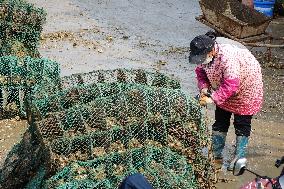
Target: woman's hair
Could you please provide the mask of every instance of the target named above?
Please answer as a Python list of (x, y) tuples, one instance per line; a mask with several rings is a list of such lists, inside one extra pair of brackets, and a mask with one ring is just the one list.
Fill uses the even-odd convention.
[(217, 36), (217, 33), (215, 31), (209, 30), (211, 31), (208, 31), (205, 35), (209, 37), (215, 41)]

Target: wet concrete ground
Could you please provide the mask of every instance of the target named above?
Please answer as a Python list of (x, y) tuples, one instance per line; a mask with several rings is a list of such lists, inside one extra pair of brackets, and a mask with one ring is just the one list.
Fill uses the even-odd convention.
[[(68, 75), (79, 72), (86, 72), (97, 69), (113, 69), (121, 67), (132, 68), (142, 68), (152, 70), (158, 70), (174, 76), (181, 80), (186, 90), (191, 93), (196, 93), (195, 83), (194, 66), (188, 64), (187, 56), (188, 48), (190, 42), (195, 36), (206, 32), (208, 28), (195, 20), (194, 16), (199, 14), (199, 9), (197, 1), (163, 1), (159, 2), (155, 1), (126, 1), (122, 0), (114, 1), (80, 1), (79, 5), (84, 7), (78, 7), (78, 1), (65, 1), (55, 2), (59, 6), (54, 7), (55, 1), (43, 1), (29, 0), (43, 7), (49, 12), (48, 19), (50, 22), (44, 27), (44, 33), (52, 33), (56, 31), (70, 32), (76, 35), (74, 39), (69, 39), (63, 38), (59, 40), (48, 40), (43, 42), (41, 46), (41, 54), (45, 57), (57, 60), (61, 65), (63, 75)], [(162, 61), (162, 65), (158, 63)]]
[[(194, 17), (200, 14), (197, 0), (166, 0), (162, 1), (148, 0), (100, 0), (96, 1), (86, 0), (75, 1), (67, 0), (28, 0), (37, 6), (45, 8), (48, 13), (47, 22), (45, 26), (40, 48), (41, 56), (55, 60), (60, 63), (63, 75), (69, 75), (73, 73), (84, 72), (100, 69), (131, 68), (142, 68), (154, 71), (159, 70), (180, 80), (185, 91), (192, 95), (198, 94), (193, 65), (189, 65), (187, 60), (189, 43), (196, 35), (204, 34), (209, 28), (196, 21)], [(269, 68), (263, 69), (266, 99), (263, 110), (253, 122), (253, 131), (250, 142), (248, 160), (252, 168), (260, 173), (276, 176), (280, 171), (273, 167), (275, 159), (284, 154), (283, 109), (283, 70), (277, 70)], [(237, 182), (219, 183), (217, 188), (237, 188), (243, 183), (254, 177), (247, 175), (242, 177), (234, 178)], [(235, 137), (232, 127), (228, 136), (228, 147)], [(210, 107), (210, 119), (212, 124), (214, 116), (214, 107)], [(19, 135), (22, 128), (18, 127), (10, 131)], [(12, 145), (8, 142), (5, 147), (9, 149)], [(276, 27), (279, 32), (279, 26)]]

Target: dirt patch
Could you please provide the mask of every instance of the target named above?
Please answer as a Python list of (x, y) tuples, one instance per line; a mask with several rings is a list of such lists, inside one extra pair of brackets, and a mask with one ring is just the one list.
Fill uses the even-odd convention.
[(0, 189), (6, 189), (23, 188), (26, 184), (35, 174), (40, 166), (45, 164), (43, 157), (47, 157), (47, 155), (44, 151), (40, 142), (35, 134), (35, 131), (30, 126), (22, 136), (15, 130), (15, 139), (20, 136), (21, 140), (9, 150), (9, 152), (6, 157), (4, 164), (0, 168)]
[(27, 125), (26, 121), (18, 121), (14, 119), (9, 119), (5, 120), (1, 120), (0, 123), (0, 168), (3, 163), (8, 153), (12, 148), (15, 144), (16, 144), (21, 140), (22, 136), (26, 130), (27, 129)]
[(262, 70), (263, 75), (264, 89), (264, 101), (262, 110), (257, 116), (258, 119), (262, 119), (272, 121), (277, 121), (284, 122), (283, 114), (284, 112), (284, 96), (283, 92), (284, 80), (284, 70), (282, 69), (277, 69), (269, 67), (264, 67)]
[(41, 37), (41, 43), (48, 44), (46, 43), (51, 42), (68, 41), (73, 44), (73, 47), (75, 47), (79, 45), (83, 45), (82, 46), (94, 49), (96, 49), (99, 44), (97, 41), (89, 39), (86, 39), (85, 35), (92, 33), (95, 34), (100, 32), (99, 30), (95, 28), (90, 28), (92, 29), (81, 29), (78, 31), (73, 32), (69, 31), (61, 31), (43, 34)]

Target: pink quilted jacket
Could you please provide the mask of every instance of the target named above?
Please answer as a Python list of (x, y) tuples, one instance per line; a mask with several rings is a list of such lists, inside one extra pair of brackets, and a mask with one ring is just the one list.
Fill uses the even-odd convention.
[(212, 98), (216, 105), (223, 109), (238, 115), (253, 115), (260, 111), (262, 105), (263, 95), (263, 86), (261, 68), (258, 62), (248, 49), (240, 48), (234, 45), (228, 44), (216, 44), (215, 47), (218, 55), (211, 64), (205, 65), (199, 65), (196, 69), (198, 84), (199, 89), (209, 88), (213, 91)]

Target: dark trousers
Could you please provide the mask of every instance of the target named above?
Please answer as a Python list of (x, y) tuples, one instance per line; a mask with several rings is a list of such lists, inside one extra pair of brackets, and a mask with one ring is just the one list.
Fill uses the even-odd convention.
[(142, 174), (137, 173), (132, 175), (131, 175), (124, 179), (120, 186), (119, 185), (119, 189), (153, 189), (153, 187), (151, 185)]
[[(230, 120), (232, 113), (222, 109), (217, 106), (216, 105), (215, 116), (215, 122), (212, 127), (213, 131), (225, 132), (229, 132), (228, 131), (230, 124)], [(251, 130), (251, 125), (252, 115), (240, 115), (234, 114), (234, 120), (235, 134), (238, 136), (250, 136)]]

